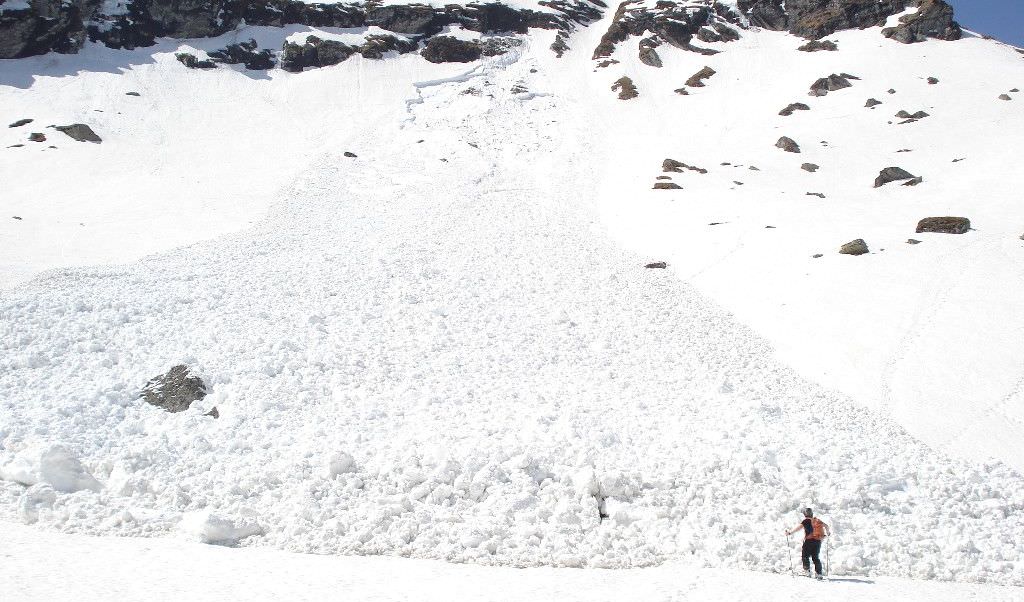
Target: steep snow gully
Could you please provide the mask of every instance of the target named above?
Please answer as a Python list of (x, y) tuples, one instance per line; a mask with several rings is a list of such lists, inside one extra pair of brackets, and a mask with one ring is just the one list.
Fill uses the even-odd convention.
[[(776, 359), (767, 343), (666, 270), (646, 270), (606, 234), (592, 195), (610, 151), (597, 142), (586, 106), (565, 93), (585, 76), (551, 75), (549, 39), (540, 36), (462, 76), (423, 71), (417, 56), (360, 68), (361, 77), (385, 74), (390, 86), (408, 96), (377, 105), (375, 118), (357, 123), (339, 118), (337, 134), (253, 229), (166, 252), (127, 265), (58, 270), (2, 294), (0, 307), (0, 517), (78, 533), (154, 536), (177, 532), (202, 540), (321, 553), (384, 554), (512, 566), (642, 567), (669, 561), (785, 572), (791, 564), (780, 530), (794, 521), (795, 509), (812, 504), (836, 529), (831, 555), (833, 572), (1024, 585), (1024, 480), (1003, 464), (968, 462), (931, 451), (888, 418), (798, 377)], [(136, 400), (146, 379), (178, 363), (191, 364), (212, 392), (186, 412), (170, 415)], [(57, 492), (46, 473), (69, 485)], [(216, 406), (219, 419), (202, 415)]]

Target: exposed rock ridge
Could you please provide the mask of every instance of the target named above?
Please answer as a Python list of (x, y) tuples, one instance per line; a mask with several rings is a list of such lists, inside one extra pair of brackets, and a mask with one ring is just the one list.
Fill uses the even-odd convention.
[(36, 0), (28, 8), (0, 11), (0, 59), (25, 57), (51, 52), (76, 53), (87, 39), (115, 48), (131, 49), (153, 45), (157, 37), (196, 38), (216, 36), (233, 30), (240, 25), (282, 26), (295, 24), (323, 27), (353, 28), (373, 26), (424, 41), (452, 25), (483, 33), (525, 33), (531, 28), (555, 29), (565, 33), (600, 18), (604, 3), (600, 0), (542, 0), (540, 4), (556, 12), (551, 13), (510, 7), (497, 2), (463, 5), (457, 4), (435, 7), (420, 4), (390, 5), (372, 1), (364, 4), (310, 4), (297, 0), (127, 0), (123, 11), (107, 15), (104, 7), (111, 5), (100, 0)]
[[(651, 35), (645, 41), (645, 46), (653, 47), (666, 43), (677, 48), (707, 54), (717, 54), (715, 50), (695, 46), (691, 43), (694, 37), (699, 35), (706, 40), (729, 41), (738, 39), (739, 35), (732, 26), (741, 26), (741, 17), (725, 5), (709, 0), (692, 0), (684, 2), (677, 2), (670, 0), (658, 0), (653, 8), (642, 0), (626, 0), (619, 5), (612, 21), (592, 55), (595, 60), (611, 56), (618, 44), (633, 36)], [(709, 33), (700, 34), (703, 29)]]
[(883, 35), (904, 43), (918, 42), (930, 38), (949, 40), (959, 39), (962, 34), (960, 27), (953, 19), (953, 8), (942, 0), (785, 0), (739, 0), (738, 7), (751, 25), (773, 30), (786, 31), (810, 39), (818, 39), (841, 30), (883, 26), (889, 17), (901, 13), (909, 8), (918, 8), (917, 13), (902, 17), (899, 26), (885, 29)]

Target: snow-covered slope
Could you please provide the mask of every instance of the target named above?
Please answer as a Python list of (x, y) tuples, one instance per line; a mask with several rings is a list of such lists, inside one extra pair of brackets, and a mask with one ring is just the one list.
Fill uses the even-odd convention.
[[(791, 562), (780, 530), (796, 521), (795, 509), (812, 504), (834, 525), (833, 572), (1024, 585), (1024, 485), (1019, 444), (1020, 317), (1013, 302), (1021, 284), (1012, 159), (1022, 126), (1018, 101), (998, 101), (1024, 65), (1011, 49), (981, 39), (902, 46), (871, 31), (838, 34), (839, 52), (803, 53), (789, 34), (748, 30), (714, 57), (660, 46), (661, 69), (638, 63), (638, 39), (620, 42), (604, 68), (591, 55), (613, 16), (576, 35), (560, 60), (550, 50), (556, 31), (533, 32), (507, 53), (465, 65), (433, 65), (412, 54), (300, 72), (186, 71), (172, 53), (231, 40), (172, 42), (133, 52), (87, 47), (82, 55), (38, 57), (2, 63), (4, 119), (36, 117), (39, 122), (1, 132), (8, 145), (44, 130), (51, 141), (4, 150), (5, 208), (22, 219), (1, 223), (8, 285), (50, 267), (119, 262), (46, 272), (0, 296), (0, 517), (75, 532), (188, 538), (326, 553), (385, 554), (522, 566), (639, 567), (667, 562), (785, 572)], [(210, 386), (210, 396), (173, 415), (137, 400), (145, 381), (184, 362)], [(921, 235), (922, 245), (902, 245), (919, 218), (948, 213), (971, 216), (976, 230), (963, 235)], [(925, 180), (917, 187), (870, 188), (879, 168), (900, 164)], [(91, 122), (105, 141), (93, 146), (32, 125)], [(859, 76), (852, 87), (810, 99), (809, 83), (835, 71)], [(860, 236), (883, 254), (836, 256), (838, 245)], [(685, 96), (673, 92), (705, 64), (718, 72)], [(623, 102), (608, 88), (626, 74), (640, 96)], [(773, 146), (782, 134), (798, 140), (805, 152), (792, 156)], [(709, 171), (663, 174), (665, 157)], [(932, 115), (902, 126), (889, 116), (902, 108)], [(234, 39), (295, 33), (254, 28), (232, 33)], [(777, 111), (793, 101), (812, 107), (785, 118)], [(650, 190), (666, 174), (682, 189)], [(669, 260), (669, 271), (642, 269), (656, 259)], [(965, 435), (992, 420), (977, 444)]]
[(888, 578), (838, 577), (823, 585), (803, 579), (731, 569), (698, 569), (675, 561), (655, 568), (616, 571), (489, 567), (381, 557), (340, 557), (303, 555), (259, 548), (232, 549), (170, 540), (146, 540), (45, 533), (18, 525), (3, 524), (5, 542), (10, 544), (0, 555), (0, 580), (19, 594), (19, 600), (55, 602), (65, 600), (85, 602), (121, 599), (220, 601), (227, 599), (318, 601), (337, 597), (339, 591), (352, 600), (446, 602), (456, 598), (485, 602), (505, 602), (550, 600), (590, 602), (712, 600), (763, 602), (824, 598), (841, 602), (969, 600), (1012, 602), (1020, 599), (1021, 589)]

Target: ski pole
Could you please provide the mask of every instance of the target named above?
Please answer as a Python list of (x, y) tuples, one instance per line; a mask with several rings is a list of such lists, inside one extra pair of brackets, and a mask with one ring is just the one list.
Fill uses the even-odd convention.
[(826, 536), (826, 576), (830, 576), (830, 542), (831, 536)]
[(792, 577), (795, 574), (793, 562), (793, 549), (791, 543), (791, 535), (787, 533), (787, 547), (789, 551), (790, 567), (790, 571)]

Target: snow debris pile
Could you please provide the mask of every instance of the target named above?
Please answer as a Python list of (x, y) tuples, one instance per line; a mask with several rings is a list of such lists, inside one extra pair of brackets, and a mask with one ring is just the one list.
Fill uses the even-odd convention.
[(179, 529), (191, 539), (210, 544), (229, 545), (236, 544), (241, 539), (261, 533), (262, 529), (254, 522), (242, 522), (238, 523), (220, 516), (209, 510), (185, 513), (179, 525)]
[(26, 449), (4, 464), (0, 465), (0, 479), (27, 485), (45, 484), (60, 492), (71, 493), (84, 490), (99, 491), (101, 487), (100, 483), (86, 471), (77, 457), (64, 447), (59, 445), (46, 445)]

